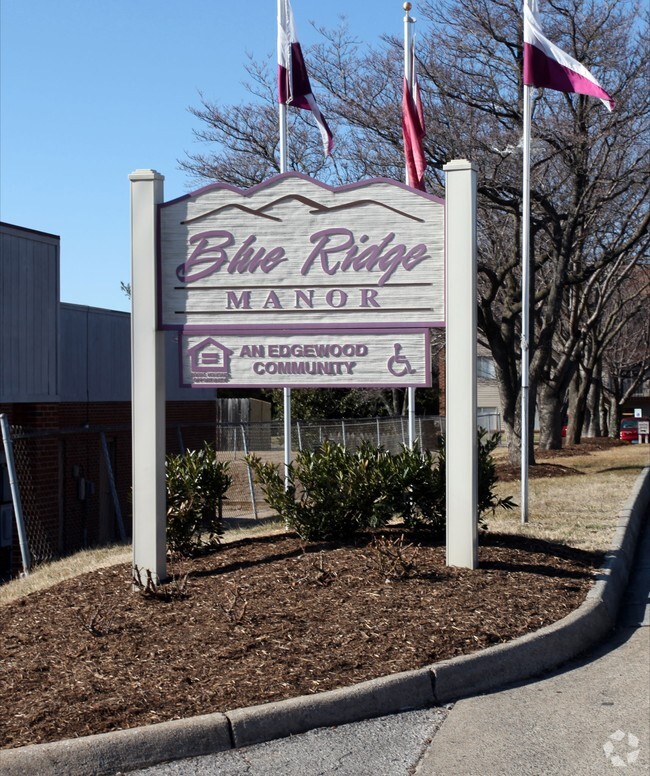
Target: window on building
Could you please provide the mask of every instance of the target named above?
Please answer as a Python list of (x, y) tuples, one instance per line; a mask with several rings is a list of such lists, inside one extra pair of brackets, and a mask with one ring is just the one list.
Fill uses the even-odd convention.
[(480, 379), (495, 379), (495, 366), (492, 357), (482, 356), (477, 357), (477, 377)]
[(490, 432), (501, 431), (501, 420), (498, 408), (496, 407), (477, 407), (477, 422), (478, 426), (485, 429)]

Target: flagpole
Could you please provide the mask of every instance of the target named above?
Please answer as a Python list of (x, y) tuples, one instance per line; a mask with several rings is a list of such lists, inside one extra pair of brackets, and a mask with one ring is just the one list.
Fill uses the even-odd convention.
[(529, 435), (529, 320), (530, 298), (530, 177), (531, 113), (531, 86), (523, 85), (523, 169), (522, 202), (522, 304), (521, 327), (521, 431), (520, 435), (521, 447), (521, 524), (528, 523), (528, 469)]
[[(409, 13), (413, 5), (409, 2), (404, 2), (403, 7), (405, 12), (404, 21), (404, 75), (410, 91), (413, 95), (412, 41), (411, 30), (411, 26), (414, 22)], [(413, 449), (415, 442), (415, 387), (407, 387), (408, 407), (408, 436), (409, 448)], [(414, 184), (409, 179), (408, 167), (406, 167), (406, 183), (410, 185)]]
[[(291, 388), (283, 388), (283, 395), (284, 446), (285, 489), (289, 487), (289, 469), (292, 457), (292, 438), (291, 440), (292, 426)], [(280, 172), (284, 174), (287, 170), (287, 104), (279, 104), (280, 133)]]
[(280, 173), (285, 173), (287, 170), (287, 105), (284, 103), (279, 103), (279, 157)]
[[(291, 401), (291, 388), (283, 388), (283, 413), (284, 435), (284, 454), (285, 490), (289, 485), (289, 469), (292, 457), (292, 449), (291, 432), (292, 424)], [(286, 103), (279, 103), (279, 165), (281, 174), (287, 172), (287, 142), (288, 138), (287, 123), (287, 107)], [(278, 0), (277, 6), (278, 12), (278, 27), (279, 27), (281, 15), (281, 6), (282, 0)], [(278, 34), (278, 46), (280, 38)]]

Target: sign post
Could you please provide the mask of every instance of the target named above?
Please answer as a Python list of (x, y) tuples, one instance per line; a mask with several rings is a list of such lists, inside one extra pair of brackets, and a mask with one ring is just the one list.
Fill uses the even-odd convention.
[(478, 537), (477, 520), (478, 498), (478, 466), (476, 396), (476, 353), (477, 337), (476, 314), (476, 170), (468, 160), (454, 160), (443, 167), (446, 174), (445, 220), (446, 270), (446, 441), (447, 565), (474, 568), (478, 565)]
[(156, 237), (157, 207), (163, 200), (163, 176), (153, 170), (137, 170), (129, 176), (131, 184), (132, 258), (132, 436), (133, 483), (132, 493), (133, 515), (133, 568), (141, 574), (148, 570), (157, 584), (166, 578), (165, 410), (164, 333), (157, 328), (156, 261)]

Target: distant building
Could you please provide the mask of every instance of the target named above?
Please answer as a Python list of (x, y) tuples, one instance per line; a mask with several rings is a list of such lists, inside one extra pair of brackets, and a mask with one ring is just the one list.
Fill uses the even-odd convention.
[[(25, 516), (37, 560), (129, 536), (131, 529), (129, 490), (131, 485), (131, 351), (130, 314), (59, 302), (60, 237), (0, 222), (0, 413), (6, 415), (16, 437), (14, 449)], [(216, 390), (181, 388), (177, 337), (169, 332), (166, 347), (168, 450), (172, 450), (213, 435), (216, 418)], [(4, 445), (0, 445), (0, 578), (16, 570), (19, 560)]]

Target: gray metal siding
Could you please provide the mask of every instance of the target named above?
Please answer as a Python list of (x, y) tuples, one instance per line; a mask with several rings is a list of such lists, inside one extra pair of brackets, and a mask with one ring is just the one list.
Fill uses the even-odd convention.
[(61, 356), (62, 366), (61, 399), (67, 402), (130, 401), (130, 314), (90, 307), (61, 303)]
[[(61, 303), (61, 356), (62, 366), (61, 399), (66, 402), (85, 401), (97, 402), (106, 401), (131, 401), (131, 347), (130, 314), (102, 309)], [(195, 389), (179, 387), (179, 361), (177, 336), (173, 331), (165, 334), (166, 376), (167, 400), (180, 400), (187, 401), (211, 399), (215, 397), (215, 389)]]
[(59, 237), (0, 223), (0, 402), (17, 402), (56, 401), (59, 394), (58, 346), (59, 334), (58, 302), (59, 298)]

